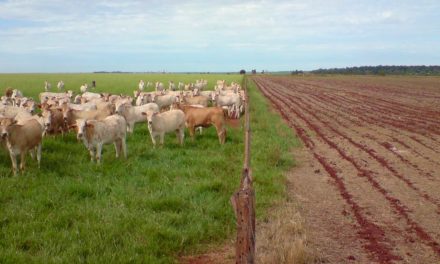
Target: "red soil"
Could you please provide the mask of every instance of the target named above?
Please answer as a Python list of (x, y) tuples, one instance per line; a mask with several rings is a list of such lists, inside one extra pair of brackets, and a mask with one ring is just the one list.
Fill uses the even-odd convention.
[(253, 77), (257, 85), (303, 142), (306, 148), (306, 162), (311, 164), (309, 174), (293, 176), (294, 193), (303, 200), (304, 212), (312, 246), (318, 250), (327, 262), (338, 263), (440, 263), (440, 158), (440, 78), (389, 78), (359, 77), (355, 78), (315, 77)]

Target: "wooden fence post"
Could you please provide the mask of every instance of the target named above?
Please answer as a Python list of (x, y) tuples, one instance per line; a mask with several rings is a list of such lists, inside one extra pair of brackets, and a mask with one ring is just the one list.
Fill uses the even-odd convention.
[(253, 183), (252, 174), (250, 166), (250, 148), (251, 136), (249, 110), (249, 100), (247, 86), (247, 80), (245, 76), (243, 82), (243, 87), (245, 91), (246, 100), (245, 101), (245, 137), (244, 164), (240, 184), (240, 188), (235, 192), (231, 198), (231, 202), (235, 213), (237, 224), (236, 251), (236, 263), (254, 263), (255, 261), (255, 193), (253, 189)]

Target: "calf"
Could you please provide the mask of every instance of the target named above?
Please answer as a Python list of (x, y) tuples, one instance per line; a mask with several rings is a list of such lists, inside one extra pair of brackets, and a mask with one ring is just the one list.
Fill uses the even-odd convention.
[(102, 154), (102, 148), (104, 144), (114, 144), (117, 158), (119, 157), (121, 150), (125, 158), (127, 157), (126, 144), (126, 121), (122, 116), (116, 115), (111, 115), (102, 120), (90, 120), (78, 119), (73, 127), (76, 127), (77, 131), (77, 138), (83, 141), (85, 147), (89, 150), (91, 157), (91, 161), (97, 160), (97, 163), (100, 164), (102, 159), (101, 152)]
[(160, 145), (163, 145), (164, 141), (164, 134), (170, 132), (175, 131), (177, 137), (180, 144), (183, 145), (184, 136), (185, 120), (185, 115), (183, 111), (179, 110), (172, 110), (161, 113), (152, 111), (142, 112), (142, 114), (147, 116), (148, 123), (148, 127), (152, 141), (154, 146), (156, 146), (156, 137), (160, 135)]
[(25, 168), (25, 154), (29, 151), (37, 151), (37, 157), (38, 167), (40, 167), (41, 155), (41, 145), (42, 139), (41, 126), (37, 120), (32, 119), (27, 121), (25, 124), (21, 125), (18, 124), (13, 120), (9, 118), (5, 118), (1, 120), (0, 127), (0, 133), (2, 138), (6, 143), (7, 148), (10, 154), (14, 176), (17, 172), (17, 160), (16, 156), (19, 155), (21, 156), (20, 168), (23, 172)]

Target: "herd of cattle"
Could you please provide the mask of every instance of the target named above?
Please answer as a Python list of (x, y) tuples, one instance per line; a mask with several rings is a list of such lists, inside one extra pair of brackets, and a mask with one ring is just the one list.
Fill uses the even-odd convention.
[[(51, 84), (45, 81), (45, 91), (39, 94), (39, 104), (31, 98), (25, 97), (22, 92), (16, 89), (7, 88), (4, 96), (1, 97), (0, 110), (0, 145), (9, 150), (14, 176), (17, 172), (17, 155), (21, 156), (20, 170), (24, 170), (26, 153), (30, 153), (33, 159), (35, 156), (40, 167), (42, 139), (47, 135), (62, 134), (74, 130), (78, 140), (82, 141), (85, 146), (90, 153), (91, 160), (100, 163), (103, 144), (114, 144), (117, 158), (122, 154), (127, 157), (126, 138), (127, 133), (133, 133), (135, 123), (147, 122), (152, 142), (156, 147), (156, 138), (160, 137), (160, 144), (163, 145), (165, 133), (175, 132), (180, 144), (183, 144), (185, 127), (188, 128), (190, 136), (194, 139), (195, 131), (204, 127), (215, 126), (220, 144), (225, 144), (226, 130), (225, 124), (226, 118), (239, 118), (244, 109), (245, 94), (238, 82), (227, 85), (225, 80), (218, 80), (213, 90), (206, 90), (207, 80), (198, 80), (193, 84), (184, 84), (179, 82), (177, 86), (171, 80), (167, 90), (161, 82), (156, 82), (154, 91), (145, 93), (144, 89), (153, 85), (149, 82), (145, 83), (142, 79), (133, 97), (128, 95), (118, 95), (107, 93), (97, 93), (90, 91), (91, 86), (85, 84), (80, 87), (81, 94), (74, 96), (72, 91), (63, 92), (64, 82), (60, 81), (57, 86), (60, 92), (50, 92)], [(37, 107), (41, 110), (36, 114)]]

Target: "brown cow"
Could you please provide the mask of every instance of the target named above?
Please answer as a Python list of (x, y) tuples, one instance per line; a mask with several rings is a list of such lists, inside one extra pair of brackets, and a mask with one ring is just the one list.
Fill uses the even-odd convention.
[(5, 142), (10, 154), (13, 170), (15, 176), (17, 172), (17, 161), (16, 156), (20, 154), (21, 158), (20, 169), (24, 172), (25, 164), (25, 154), (29, 151), (36, 151), (37, 155), (38, 167), (40, 167), (41, 153), (42, 132), (42, 128), (38, 121), (34, 119), (29, 120), (29, 121), (22, 125), (16, 124), (16, 121), (10, 118), (6, 118), (1, 121), (0, 126), (0, 133), (2, 138)]
[(189, 131), (191, 137), (194, 139), (195, 132), (195, 128), (200, 127), (208, 127), (214, 125), (216, 129), (220, 144), (224, 144), (226, 138), (225, 117), (225, 113), (221, 107), (210, 107), (202, 108), (179, 104), (175, 104), (176, 108), (182, 110), (185, 114), (186, 121), (186, 125)]

